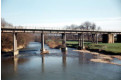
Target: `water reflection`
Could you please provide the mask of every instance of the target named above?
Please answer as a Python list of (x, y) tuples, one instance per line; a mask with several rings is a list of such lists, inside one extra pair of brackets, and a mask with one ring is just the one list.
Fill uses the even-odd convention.
[(25, 63), (30, 59), (26, 58), (23, 58), (16, 56), (12, 58), (13, 66), (13, 70), (15, 74), (18, 70), (18, 65)]
[(83, 53), (79, 53), (79, 57), (78, 55), (79, 59), (79, 64), (84, 64), (85, 62), (85, 54)]
[(42, 68), (42, 69), (43, 74), (45, 70), (44, 67), (45, 69), (44, 65), (44, 61), (45, 63), (44, 58), (45, 58), (44, 54), (41, 54), (42, 62), (42, 66), (41, 64)]
[(19, 58), (17, 57), (12, 58), (14, 59), (14, 71), (16, 74), (18, 67), (18, 62)]
[(79, 56), (79, 64), (82, 64), (83, 63), (82, 59), (82, 55), (80, 53)]
[(83, 53), (79, 53), (79, 57), (78, 55), (79, 60), (79, 64), (89, 64), (90, 63), (90, 59), (95, 58), (95, 55), (88, 54), (86, 53), (87, 54)]
[(63, 54), (62, 57), (63, 66), (66, 67), (66, 54)]
[(66, 60), (67, 52), (62, 52), (62, 64), (63, 70), (65, 73), (66, 65), (67, 65)]

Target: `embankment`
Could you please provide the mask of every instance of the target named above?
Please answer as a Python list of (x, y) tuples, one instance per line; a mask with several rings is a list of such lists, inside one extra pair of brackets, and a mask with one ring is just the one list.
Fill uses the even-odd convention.
[[(1, 51), (4, 52), (9, 52), (13, 51), (13, 34), (11, 33), (1, 33)], [(19, 49), (23, 48), (31, 41), (33, 41), (33, 35), (32, 37), (33, 34), (22, 33), (18, 33), (17, 36), (17, 48)]]
[[(85, 42), (84, 45), (85, 45), (85, 49), (93, 52), (97, 52), (106, 54), (115, 55), (121, 55), (121, 43), (115, 43), (111, 44), (105, 43), (94, 44), (89, 42)], [(76, 48), (78, 48), (78, 42), (76, 41), (67, 41), (67, 47)]]

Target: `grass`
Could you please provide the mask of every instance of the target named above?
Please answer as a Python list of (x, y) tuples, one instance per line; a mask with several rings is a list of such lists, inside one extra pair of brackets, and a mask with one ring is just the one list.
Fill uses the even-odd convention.
[[(90, 42), (86, 42), (84, 43), (85, 47), (88, 47), (88, 49), (98, 49), (103, 50), (108, 52), (117, 53), (121, 53), (121, 43), (113, 43), (111, 44), (107, 43), (103, 43), (99, 42), (99, 44), (94, 44)], [(67, 46), (72, 47), (73, 47), (77, 48), (78, 46), (78, 41), (67, 41)]]
[(106, 43), (100, 43), (98, 44), (91, 44), (89, 45), (89, 49), (99, 49), (104, 50), (108, 52), (119, 53), (121, 53), (121, 43), (114, 43), (110, 44)]
[(67, 47), (78, 48), (78, 41), (66, 41), (66, 43)]
[(66, 44), (78, 44), (78, 41), (66, 41)]

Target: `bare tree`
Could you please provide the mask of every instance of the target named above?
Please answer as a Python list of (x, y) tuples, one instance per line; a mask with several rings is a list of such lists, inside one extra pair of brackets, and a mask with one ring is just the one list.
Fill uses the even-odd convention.
[(96, 30), (96, 25), (97, 24), (93, 23), (90, 28), (90, 30)]
[[(85, 22), (78, 26), (74, 24), (71, 25), (66, 27), (66, 29), (75, 29), (88, 30), (94, 30), (92, 31), (96, 30), (100, 30), (102, 28), (100, 27), (96, 27), (98, 26), (94, 23), (92, 23), (88, 21)], [(89, 39), (88, 40), (88, 41), (93, 38), (91, 38), (92, 36), (92, 34), (88, 33), (86, 35), (85, 33), (85, 38)], [(70, 37), (69, 36), (69, 38), (70, 38)]]
[(101, 30), (101, 29), (100, 25), (98, 28), (97, 26), (97, 30)]
[(6, 23), (6, 22), (2, 17), (1, 20), (1, 26), (4, 27), (5, 27)]
[(82, 25), (78, 26), (78, 28), (84, 30), (86, 28)]
[(66, 26), (66, 29), (73, 29), (73, 30), (77, 28), (78, 26), (74, 24), (73, 24), (69, 26)]
[(92, 24), (88, 21), (84, 22), (83, 25), (82, 23), (83, 27), (85, 27), (86, 30), (90, 30)]
[(6, 22), (4, 18), (1, 18), (1, 26), (4, 27), (12, 27), (13, 25), (7, 22)]

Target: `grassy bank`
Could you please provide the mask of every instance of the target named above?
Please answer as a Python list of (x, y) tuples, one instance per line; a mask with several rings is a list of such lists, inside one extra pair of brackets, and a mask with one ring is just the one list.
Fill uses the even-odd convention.
[(96, 49), (103, 50), (108, 52), (117, 53), (121, 53), (121, 43), (116, 43), (110, 44), (104, 43), (100, 43), (98, 44), (91, 44), (89, 45), (89, 49)]
[[(93, 44), (89, 42), (86, 42), (84, 43), (86, 48), (90, 50), (100, 50), (101, 51), (102, 50), (107, 52), (116, 53), (121, 53), (121, 43), (115, 43), (111, 44), (105, 43)], [(78, 41), (67, 41), (67, 45), (68, 47), (72, 47), (77, 48), (78, 46)]]
[[(66, 43), (68, 47), (77, 48), (78, 48), (78, 41), (67, 41)], [(88, 48), (88, 46), (92, 43), (90, 42), (84, 42), (85, 47)]]
[[(90, 42), (84, 42), (85, 48), (89, 50), (96, 51), (101, 51), (109, 53), (120, 54), (121, 54), (121, 43), (112, 43), (114, 44), (103, 43), (99, 42), (99, 44), (95, 44)], [(46, 41), (46, 42), (50, 48), (60, 48), (62, 44), (61, 41), (57, 40), (56, 41), (54, 40), (50, 40)], [(67, 47), (76, 48), (78, 48), (78, 41), (67, 41), (66, 43)]]

